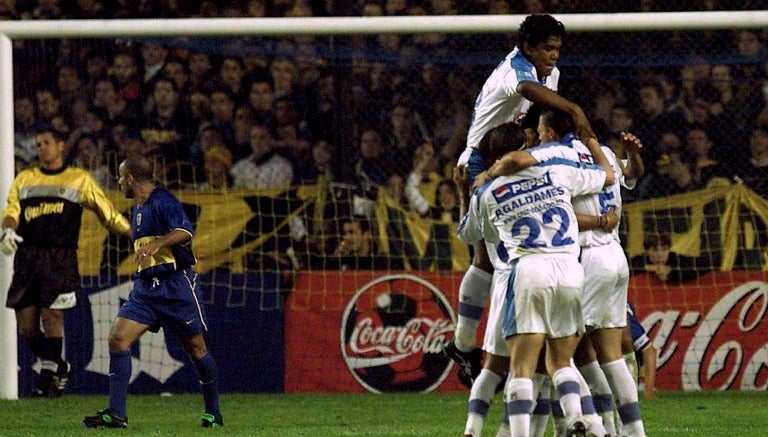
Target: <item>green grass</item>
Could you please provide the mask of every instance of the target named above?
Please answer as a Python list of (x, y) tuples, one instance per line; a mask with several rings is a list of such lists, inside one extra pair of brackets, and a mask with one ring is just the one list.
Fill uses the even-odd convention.
[[(455, 394), (315, 395), (223, 395), (221, 403), (226, 425), (221, 429), (200, 429), (199, 422), (202, 401), (198, 395), (177, 395), (168, 397), (136, 395), (129, 397), (129, 428), (125, 430), (88, 430), (81, 424), (82, 417), (106, 406), (107, 398), (103, 396), (66, 396), (60, 399), (21, 399), (17, 401), (0, 401), (0, 436), (84, 436), (94, 435), (145, 436), (185, 436), (217, 434), (243, 436), (459, 436), (463, 432), (467, 394)], [(695, 393), (661, 392), (656, 400), (640, 402), (648, 436), (727, 436), (768, 435), (768, 392), (705, 392)], [(498, 396), (489, 415), (484, 435), (493, 436), (501, 414)]]

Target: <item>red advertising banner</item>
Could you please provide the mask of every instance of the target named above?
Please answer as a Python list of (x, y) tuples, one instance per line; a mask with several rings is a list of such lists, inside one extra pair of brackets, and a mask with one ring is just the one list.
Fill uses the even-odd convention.
[(658, 351), (657, 388), (665, 390), (747, 390), (768, 388), (768, 286), (768, 272), (755, 270), (743, 271), (715, 272), (704, 275), (698, 279), (679, 286), (668, 286), (649, 274), (631, 277), (629, 299), (635, 304), (639, 319), (644, 326)]
[[(452, 336), (462, 272), (439, 273), (429, 272), (326, 272), (301, 272), (294, 290), (288, 297), (285, 314), (285, 389), (287, 393), (310, 392), (467, 391), (456, 378), (456, 367), (440, 353), (443, 343)], [(711, 272), (685, 285), (669, 286), (651, 276), (639, 275), (631, 278), (629, 296), (658, 351), (657, 388), (665, 390), (767, 389), (768, 383), (768, 272), (756, 271)]]
[(285, 392), (327, 392), (450, 391), (467, 390), (459, 383), (453, 363), (441, 354), (444, 342), (452, 337), (459, 285), (463, 276), (460, 272), (441, 273), (427, 272), (409, 273), (387, 272), (301, 272), (294, 290), (288, 298), (285, 313)]

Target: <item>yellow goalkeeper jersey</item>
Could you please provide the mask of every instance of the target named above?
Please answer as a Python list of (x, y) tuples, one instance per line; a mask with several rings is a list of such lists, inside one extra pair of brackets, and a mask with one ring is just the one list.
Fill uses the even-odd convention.
[(98, 184), (88, 172), (82, 169), (66, 166), (61, 169), (52, 171), (37, 167), (23, 170), (16, 176), (8, 196), (8, 205), (2, 216), (14, 218), (18, 224), (17, 233), (24, 238), (23, 245), (47, 248), (53, 247), (76, 248), (82, 219), (83, 208), (89, 208), (95, 212), (105, 227), (117, 233), (125, 233), (131, 228), (128, 220), (114, 207)]

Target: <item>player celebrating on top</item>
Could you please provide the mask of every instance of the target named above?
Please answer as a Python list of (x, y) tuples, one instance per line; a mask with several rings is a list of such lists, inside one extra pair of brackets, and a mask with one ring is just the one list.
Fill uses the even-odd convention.
[[(487, 168), (487, 164), (478, 153), (479, 142), (489, 130), (506, 122), (522, 120), (533, 104), (562, 110), (571, 115), (577, 135), (585, 142), (595, 137), (583, 111), (578, 105), (557, 94), (559, 71), (556, 66), (565, 33), (563, 24), (551, 16), (544, 14), (535, 14), (527, 17), (521, 24), (518, 34), (518, 44), (498, 65), (486, 81), (476, 101), (471, 125), (468, 132), (467, 147), (460, 157), (458, 164), (467, 166), (470, 187), (474, 184), (474, 179)], [(462, 382), (469, 386), (481, 370), (481, 352), (475, 346), (477, 328), (490, 292), (492, 266), (482, 241), (474, 245), (474, 258), (460, 285), (459, 296), (458, 320), (453, 341), (446, 344), (445, 353), (461, 366), (460, 375)], [(524, 120), (524, 125), (535, 127), (526, 131), (528, 136), (533, 137), (537, 120)]]

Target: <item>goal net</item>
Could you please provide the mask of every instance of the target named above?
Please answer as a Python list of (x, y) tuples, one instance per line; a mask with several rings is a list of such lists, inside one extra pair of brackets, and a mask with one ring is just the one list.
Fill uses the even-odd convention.
[[(471, 251), (456, 238), (456, 188), (450, 181), (451, 170), (463, 148), (473, 106), (485, 78), (514, 46), (520, 18), (490, 29), (474, 22), (474, 31), (406, 29), (350, 32), (342, 26), (275, 36), (275, 31), (237, 36), (212, 19), (201, 36), (71, 37), (13, 40), (16, 171), (35, 163), (34, 129), (43, 121), (69, 133), (70, 163), (92, 170), (120, 211), (131, 205), (116, 188), (116, 165), (128, 153), (141, 153), (155, 160), (157, 180), (177, 193), (197, 228), (193, 245), (210, 324), (209, 344), (220, 366), (223, 392), (386, 391), (460, 390), (451, 362), (439, 353), (455, 323), (459, 284), (471, 260)], [(681, 16), (677, 25), (664, 30), (611, 21), (590, 27), (589, 16), (562, 17), (568, 32), (559, 61), (561, 94), (583, 106), (600, 140), (616, 148), (619, 131), (632, 131), (643, 140), (646, 173), (634, 190), (626, 192), (621, 237), (633, 266), (630, 297), (659, 352), (658, 387), (662, 389), (765, 389), (766, 252), (768, 135), (766, 35), (743, 23), (709, 22), (701, 30)], [(78, 254), (86, 297), (66, 317), (66, 355), (77, 371), (68, 390), (81, 393), (107, 393), (109, 325), (130, 291), (130, 242), (107, 234), (93, 214), (85, 213)], [(161, 333), (143, 337), (136, 349), (132, 391), (152, 393), (196, 391), (194, 371), (176, 340)], [(27, 394), (36, 382), (34, 358), (19, 341), (20, 394)], [(666, 254), (671, 261), (656, 269), (650, 252)], [(654, 17), (638, 14), (637, 24)], [(395, 18), (375, 23), (393, 25)]]

